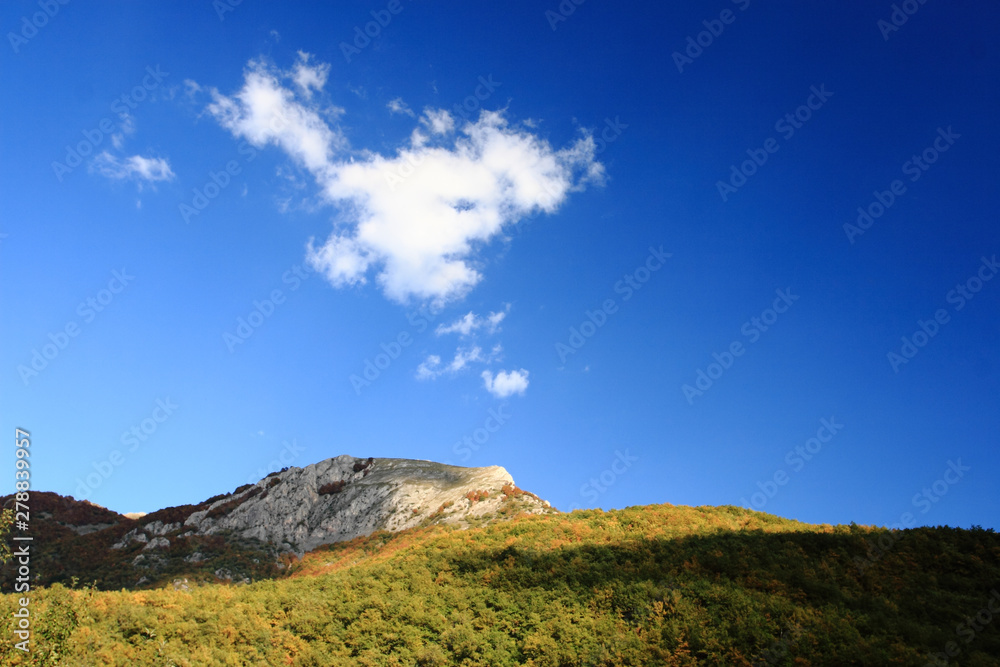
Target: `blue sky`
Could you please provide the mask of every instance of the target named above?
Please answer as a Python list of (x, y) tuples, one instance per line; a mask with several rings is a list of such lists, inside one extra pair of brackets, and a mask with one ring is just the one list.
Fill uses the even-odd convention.
[[(261, 477), (274, 462), (302, 466), (336, 455), (420, 458), (471, 466), (502, 465), (525, 487), (562, 509), (647, 504), (742, 505), (814, 523), (998, 526), (998, 344), (1000, 340), (997, 209), (1000, 6), (985, 2), (836, 5), (717, 0), (669, 6), (591, 1), (486, 3), (342, 2), (326, 8), (290, 2), (88, 3), (5, 2), (0, 78), (8, 99), (2, 125), (0, 249), (0, 425), (32, 432), (32, 488), (83, 497), (124, 513), (192, 503)], [(13, 490), (13, 459), (0, 489)]]

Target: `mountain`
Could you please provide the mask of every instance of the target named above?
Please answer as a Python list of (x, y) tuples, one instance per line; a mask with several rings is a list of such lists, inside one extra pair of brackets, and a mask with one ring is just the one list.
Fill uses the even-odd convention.
[[(56, 494), (33, 492), (31, 498), (37, 549), (33, 567), (39, 585), (85, 581), (103, 589), (154, 587), (170, 581), (232, 580), (245, 582), (275, 576), (294, 558), (319, 546), (385, 531), (394, 532), (436, 523), (451, 524), (465, 528), (522, 513), (554, 513), (548, 503), (516, 487), (511, 476), (502, 467), (464, 468), (425, 461), (398, 459), (361, 459), (344, 455), (301, 468), (289, 468), (195, 505), (172, 507), (134, 518)], [(10, 586), (15, 572), (10, 564), (0, 572), (0, 583)], [(12, 496), (2, 498), (5, 507), (13, 504)]]
[[(277, 578), (244, 585), (212, 583), (138, 591), (71, 590), (60, 585), (31, 591), (32, 651), (30, 658), (0, 641), (0, 664), (122, 665), (284, 665), (436, 667), (558, 667), (816, 665), (957, 665), (979, 667), (1000, 665), (1000, 535), (985, 529), (921, 528), (898, 531), (859, 526), (811, 525), (741, 508), (654, 505), (611, 511), (524, 514), (463, 530), (459, 522), (431, 524), (324, 545), (291, 562)], [(11, 618), (23, 594), (0, 595), (0, 617)]]
[[(227, 531), (245, 538), (253, 538), (300, 554), (324, 544), (348, 540), (382, 530), (393, 532), (418, 526), (428, 520), (465, 526), (502, 513), (510, 507), (529, 512), (547, 512), (550, 506), (533, 495), (515, 491), (514, 479), (502, 467), (463, 468), (425, 461), (398, 459), (358, 459), (348, 456), (339, 456), (301, 469), (295, 468), (269, 476), (249, 489), (192, 514), (185, 520), (182, 530), (193, 530), (196, 535), (208, 535)], [(152, 531), (162, 530), (158, 523)]]

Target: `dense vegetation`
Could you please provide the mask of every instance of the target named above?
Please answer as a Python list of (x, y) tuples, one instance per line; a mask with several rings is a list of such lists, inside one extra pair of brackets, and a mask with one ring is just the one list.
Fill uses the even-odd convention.
[[(923, 665), (953, 641), (962, 651), (947, 664), (973, 667), (999, 664), (1000, 618), (977, 628), (970, 640), (956, 629), (986, 606), (993, 589), (1000, 588), (1000, 535), (981, 529), (923, 528), (898, 532), (854, 526), (812, 526), (730, 506), (691, 508), (666, 505), (524, 517), (464, 531), (435, 525), (391, 535), (383, 533), (319, 549), (295, 564), (283, 578), (236, 586), (209, 585), (183, 590), (105, 592), (56, 586), (33, 592), (34, 653), (28, 656), (12, 650), (7, 636), (0, 647), (2, 664), (125, 665), (507, 666), (720, 665)], [(0, 614), (10, 620), (16, 596), (0, 596)]]

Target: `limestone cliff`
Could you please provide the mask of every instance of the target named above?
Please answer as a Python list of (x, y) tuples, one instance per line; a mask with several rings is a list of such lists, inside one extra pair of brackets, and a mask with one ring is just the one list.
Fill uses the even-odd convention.
[[(205, 509), (193, 513), (185, 520), (181, 535), (188, 531), (201, 535), (230, 531), (239, 537), (252, 538), (300, 553), (324, 544), (352, 539), (380, 530), (395, 531), (407, 529), (428, 521), (465, 525), (490, 520), (511, 503), (520, 511), (535, 513), (551, 511), (548, 503), (517, 489), (510, 474), (501, 467), (465, 468), (418, 460), (398, 459), (360, 459), (344, 455), (301, 468), (292, 468), (274, 474), (239, 492), (215, 501)], [(145, 526), (150, 534), (162, 534), (162, 526)]]

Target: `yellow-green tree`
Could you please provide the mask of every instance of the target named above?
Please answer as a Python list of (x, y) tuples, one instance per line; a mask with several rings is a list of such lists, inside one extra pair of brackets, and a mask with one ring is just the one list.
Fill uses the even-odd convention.
[(12, 510), (8, 509), (4, 509), (0, 515), (0, 565), (4, 564), (10, 559), (12, 554), (9, 539), (9, 535), (13, 525), (14, 514)]

